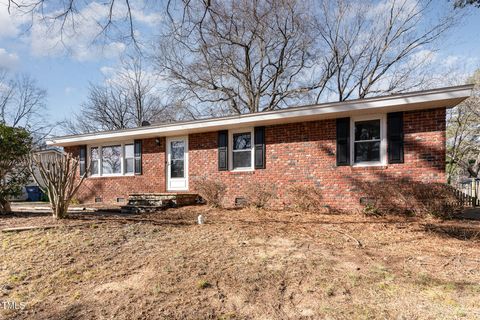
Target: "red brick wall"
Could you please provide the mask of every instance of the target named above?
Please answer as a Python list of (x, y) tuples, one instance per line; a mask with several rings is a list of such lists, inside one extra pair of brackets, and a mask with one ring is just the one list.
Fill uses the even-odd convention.
[[(165, 192), (165, 172), (164, 168), (165, 158), (165, 138), (160, 138), (160, 145), (156, 144), (155, 139), (147, 139), (143, 140), (142, 149), (142, 168), (143, 174), (135, 176), (103, 177), (97, 177), (87, 178), (82, 185), (76, 198), (83, 203), (93, 203), (96, 197), (101, 197), (104, 203), (116, 203), (117, 198), (127, 198), (129, 193), (144, 192)], [(79, 151), (79, 147), (68, 147), (64, 150), (78, 156)]]
[[(202, 133), (189, 135), (189, 162), (190, 192), (194, 192), (195, 181), (204, 176), (224, 182), (227, 187), (227, 195), (225, 205), (232, 206), (236, 197), (244, 197), (246, 188), (253, 182), (266, 182), (276, 184), (278, 197), (273, 204), (277, 207), (283, 207), (287, 201), (286, 191), (291, 185), (299, 184), (321, 188), (325, 203), (332, 208), (341, 209), (359, 208), (359, 199), (363, 193), (360, 186), (362, 181), (394, 181), (400, 179), (414, 182), (445, 182), (445, 108), (429, 110), (406, 112), (404, 116), (405, 150), (405, 163), (388, 165), (380, 167), (364, 167), (336, 166), (336, 132), (335, 119), (270, 126), (266, 127), (266, 169), (244, 172), (218, 171), (217, 156), (217, 132)], [(133, 192), (165, 192), (165, 176), (163, 166), (165, 159), (165, 139), (160, 146), (155, 146), (154, 140), (145, 140), (143, 160), (144, 175), (136, 177), (104, 178), (92, 178), (87, 180), (81, 194), (81, 201), (92, 200), (95, 195), (102, 195), (105, 201), (113, 200), (118, 196), (124, 197)]]
[(287, 200), (286, 190), (294, 184), (310, 185), (321, 188), (326, 205), (337, 209), (358, 208), (362, 192), (360, 185), (362, 181), (391, 181), (398, 178), (421, 182), (445, 182), (445, 109), (434, 109), (426, 111), (407, 112), (404, 116), (405, 150), (405, 163), (376, 167), (364, 167), (336, 166), (336, 128), (334, 119), (318, 121), (270, 126), (266, 128), (266, 169), (249, 172), (219, 172), (217, 168), (216, 132), (189, 135), (190, 182), (207, 174), (213, 178), (224, 182), (227, 186), (227, 194), (226, 205), (233, 205), (235, 197), (242, 197), (251, 182), (257, 181), (276, 184), (278, 195), (275, 205), (281, 208)]

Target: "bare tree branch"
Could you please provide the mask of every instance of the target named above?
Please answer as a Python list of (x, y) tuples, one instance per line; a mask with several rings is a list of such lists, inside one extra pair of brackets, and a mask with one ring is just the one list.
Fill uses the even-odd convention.
[[(82, 176), (77, 177), (79, 163), (78, 159), (69, 154), (47, 153), (32, 153), (28, 159), (29, 171), (36, 182), (48, 196), (53, 212), (53, 217), (59, 219), (66, 218), (68, 213), (68, 209), (71, 201), (80, 188), (90, 169), (89, 167)], [(38, 170), (40, 177), (35, 174)]]
[(46, 111), (46, 102), (47, 92), (38, 85), (36, 80), (28, 75), (19, 75), (15, 76), (11, 75), (5, 70), (0, 70), (0, 122), (12, 127), (20, 127), (24, 128), (31, 133), (35, 140), (35, 144), (43, 140), (50, 132), (53, 126), (45, 117)]
[(178, 7), (169, 1), (167, 7), (169, 19), (162, 37), (156, 60), (159, 71), (166, 75), (171, 84), (171, 91), (189, 97), (191, 103), (206, 107), (213, 105), (223, 113), (243, 113), (273, 110), (298, 103), (318, 103), (330, 99), (344, 100), (410, 90), (424, 86), (427, 79), (424, 71), (429, 62), (427, 53), (433, 51), (435, 42), (454, 25), (456, 15), (449, 13), (433, 22), (426, 21), (427, 13), (433, 9), (432, 0), (396, 0), (356, 2), (344, 0), (323, 0), (315, 3), (294, 1), (214, 1), (188, 0)]
[(141, 126), (145, 122), (170, 122), (175, 117), (168, 112), (173, 108), (168, 108), (160, 96), (160, 92), (157, 86), (159, 79), (155, 74), (148, 73), (139, 56), (129, 56), (123, 59), (122, 67), (113, 74), (111, 78), (105, 79), (104, 84), (90, 86), (89, 95), (80, 112), (75, 114), (72, 120), (64, 122), (63, 126), (69, 133), (91, 132), (101, 130), (109, 130), (122, 129)]
[(448, 111), (447, 116), (447, 173), (449, 182), (462, 178), (469, 177), (476, 178), (480, 177), (480, 91), (479, 87), (480, 83), (480, 71), (477, 71), (470, 81), (476, 84), (473, 95), (456, 107)]
[(173, 90), (189, 92), (192, 98), (203, 104), (215, 104), (227, 113), (243, 113), (273, 110), (288, 105), (288, 100), (310, 90), (312, 83), (304, 84), (304, 70), (310, 58), (308, 54), (309, 46), (313, 44), (313, 38), (306, 23), (302, 19), (309, 19), (301, 3), (289, 1), (245, 1), (238, 3), (230, 1), (218, 2), (189, 1), (180, 21), (171, 16), (171, 22), (163, 38), (157, 61), (160, 70), (166, 74), (172, 83)]

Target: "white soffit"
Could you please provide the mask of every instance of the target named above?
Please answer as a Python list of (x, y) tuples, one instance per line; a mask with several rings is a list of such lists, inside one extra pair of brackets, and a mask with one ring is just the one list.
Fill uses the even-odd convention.
[(374, 98), (360, 99), (349, 101), (297, 107), (266, 112), (176, 123), (150, 126), (129, 129), (59, 137), (55, 137), (47, 141), (47, 145), (62, 146), (67, 146), (115, 141), (139, 139), (166, 136), (172, 136), (251, 126), (280, 124), (351, 116), (361, 114), (379, 113), (416, 110), (445, 107), (450, 109), (470, 96), (474, 85), (463, 85), (465, 86), (452, 87), (429, 90)]

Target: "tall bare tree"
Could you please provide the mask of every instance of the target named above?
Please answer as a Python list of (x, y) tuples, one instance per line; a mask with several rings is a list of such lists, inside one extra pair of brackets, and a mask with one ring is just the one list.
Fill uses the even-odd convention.
[[(242, 1), (190, 1), (187, 20), (178, 21), (174, 19), (166, 26), (167, 30), (161, 39), (157, 63), (161, 72), (165, 73), (172, 85), (172, 90), (193, 104), (200, 103), (221, 107), (220, 113), (247, 113), (273, 110), (286, 106), (289, 99), (294, 99), (314, 89), (324, 87), (332, 74), (332, 56), (316, 50), (315, 37), (310, 26), (312, 18), (304, 4), (299, 1), (246, 0)], [(319, 72), (312, 80), (306, 70), (315, 67)]]
[(478, 8), (480, 8), (480, 0), (454, 0), (454, 7), (457, 8), (463, 8), (467, 6), (472, 5)]
[(87, 100), (83, 103), (79, 112), (73, 114), (71, 119), (62, 124), (66, 131), (74, 134), (92, 132), (100, 130), (107, 130), (124, 129), (129, 127), (130, 121), (128, 114), (129, 103), (125, 92), (117, 87), (106, 85), (98, 85), (90, 84)]
[(447, 113), (447, 173), (449, 182), (463, 177), (480, 178), (480, 71), (478, 71), (468, 80), (475, 84), (474, 94), (471, 97)]
[(435, 42), (455, 23), (455, 16), (450, 12), (432, 22), (427, 20), (428, 13), (435, 8), (432, 0), (395, 0), (354, 2), (345, 0), (294, 1), (253, 0), (231, 1), (213, 1), (191, 0), (183, 2), (176, 13), (172, 8), (168, 26), (160, 42), (157, 62), (160, 71), (165, 73), (171, 84), (172, 91), (192, 105), (204, 104), (208, 113), (213, 106), (224, 113), (246, 113), (272, 110), (299, 103), (315, 103), (334, 99), (339, 101), (408, 90), (425, 86), (426, 65), (429, 58), (427, 53), (434, 49)]
[[(434, 43), (455, 23), (455, 15), (449, 14), (439, 17), (434, 21), (430, 21), (426, 18), (434, 8), (434, 1), (428, 0), (408, 0), (366, 1), (358, 2), (343, 0), (334, 1), (328, 0), (322, 0), (320, 13), (315, 20), (315, 30), (319, 33), (322, 45), (328, 47), (334, 58), (335, 73), (328, 85), (333, 97), (341, 101), (353, 98), (363, 98), (368, 96), (405, 91), (420, 87), (425, 84), (426, 79), (425, 74), (430, 57), (428, 53), (435, 48)], [(317, 96), (317, 102), (320, 100), (321, 96)]]
[(46, 98), (47, 94), (45, 90), (40, 87), (35, 79), (28, 75), (12, 75), (5, 70), (0, 70), (0, 122), (14, 128), (20, 127), (24, 128), (32, 134), (37, 140), (42, 138), (50, 132), (50, 126), (46, 120), (45, 116), (46, 106)]
[[(405, 91), (426, 86), (429, 75), (429, 53), (435, 50), (438, 41), (453, 25), (461, 11), (451, 9), (451, 4), (446, 3), (445, 10), (434, 0), (368, 0), (364, 1), (342, 0), (239, 0), (167, 0), (149, 8), (166, 14), (165, 24), (158, 30), (162, 34), (156, 61), (159, 70), (170, 84), (169, 94), (174, 94), (176, 102), (189, 107), (187, 114), (196, 117), (206, 113), (210, 114), (241, 113), (266, 111), (301, 103), (317, 103), (329, 100), (344, 100)], [(140, 31), (135, 24), (135, 17), (138, 12), (138, 3), (127, 0), (108, 0), (99, 4), (99, 14), (94, 17), (100, 27), (99, 36), (112, 37), (136, 44)], [(81, 23), (81, 9), (93, 3), (89, 1), (65, 0), (57, 2), (49, 0), (8, 1), (11, 8), (42, 17), (44, 23), (60, 24), (61, 28), (52, 29), (62, 34), (66, 27), (74, 32), (76, 24)]]
[[(129, 0), (108, 0), (100, 2), (96, 1), (72, 0), (7, 0), (8, 13), (19, 15), (28, 16), (30, 22), (26, 29), (31, 28), (34, 23), (41, 23), (48, 27), (48, 29), (59, 33), (62, 40), (66, 38), (75, 36), (76, 28), (85, 18), (82, 13), (82, 9), (91, 4), (95, 5), (97, 13), (94, 18), (94, 22), (98, 27), (96, 37), (91, 41), (122, 41), (133, 45), (135, 48), (140, 49), (142, 45), (139, 40), (137, 26), (135, 17), (141, 9), (147, 5), (142, 2)], [(150, 2), (149, 5), (155, 8), (155, 2)]]
[(113, 80), (126, 94), (131, 106), (128, 110), (132, 122), (137, 126), (141, 126), (144, 121), (151, 122), (158, 121), (166, 121), (168, 117), (166, 113), (166, 107), (160, 98), (160, 89), (157, 85), (160, 80), (158, 75), (147, 72), (141, 58), (137, 56), (130, 55), (123, 59), (123, 67), (118, 74), (118, 79)]
[(170, 121), (171, 117), (165, 104), (162, 100), (157, 87), (158, 78), (155, 74), (149, 73), (143, 65), (140, 57), (129, 56), (123, 60), (122, 67), (104, 80), (104, 84), (90, 85), (89, 94), (86, 102), (82, 106), (80, 112), (74, 115), (72, 120), (66, 122), (64, 126), (70, 133), (90, 132), (98, 130), (107, 130), (122, 129), (140, 126), (146, 122), (163, 122)]

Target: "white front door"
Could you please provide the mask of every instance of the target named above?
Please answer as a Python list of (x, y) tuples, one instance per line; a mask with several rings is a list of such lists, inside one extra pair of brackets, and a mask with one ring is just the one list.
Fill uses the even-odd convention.
[(188, 190), (188, 137), (178, 137), (174, 138), (167, 138), (167, 164), (166, 168), (167, 172), (167, 190), (172, 191), (181, 191)]

